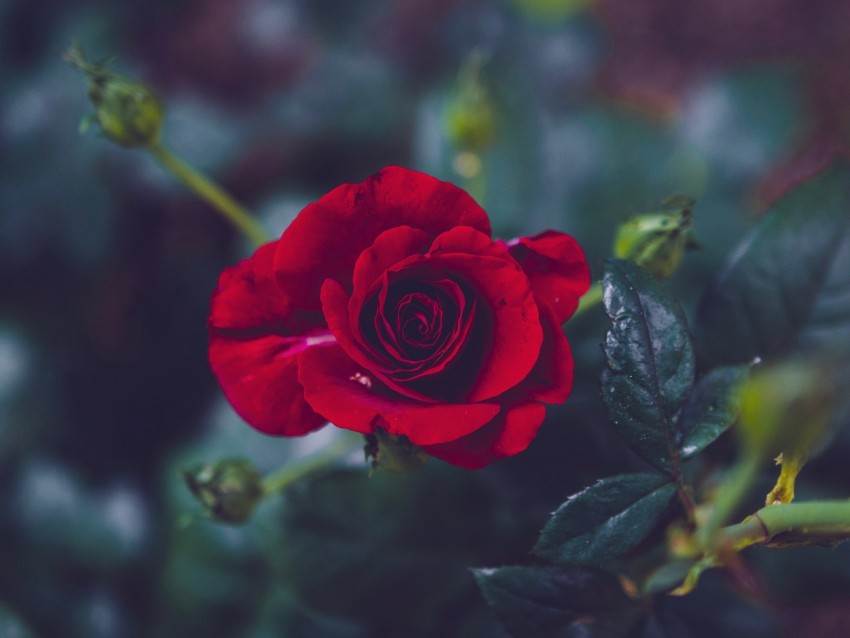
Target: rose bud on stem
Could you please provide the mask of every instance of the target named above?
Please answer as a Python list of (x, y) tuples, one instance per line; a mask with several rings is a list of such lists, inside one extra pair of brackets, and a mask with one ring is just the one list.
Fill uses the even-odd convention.
[(247, 521), (255, 509), (264, 498), (282, 491), (296, 481), (316, 471), (339, 464), (362, 448), (363, 440), (360, 436), (339, 433), (334, 442), (311, 454), (289, 462), (263, 477), (248, 459), (224, 459), (197, 464), (183, 471), (183, 478), (192, 494), (202, 505), (207, 516), (219, 522), (239, 524)]
[(89, 96), (95, 108), (95, 113), (84, 119), (81, 125), (81, 131), (85, 132), (91, 124), (96, 123), (105, 137), (121, 146), (130, 148), (151, 146), (159, 142), (163, 117), (163, 107), (157, 96), (145, 85), (108, 71), (109, 59), (96, 63), (88, 62), (79, 46), (74, 44), (64, 54), (64, 59), (85, 74), (89, 80)]
[(698, 247), (697, 243), (691, 234), (693, 200), (680, 196), (676, 196), (663, 203), (663, 210), (636, 216), (619, 227), (614, 243), (614, 256), (632, 261), (659, 278), (669, 277), (679, 266), (686, 250)]
[(484, 205), (487, 188), (483, 154), (495, 142), (497, 131), (497, 113), (492, 96), (482, 77), (482, 71), (490, 55), (479, 49), (475, 49), (463, 62), (457, 76), (456, 85), (448, 100), (443, 120), (443, 128), (446, 139), (456, 150), (452, 165), (456, 174), (462, 178), (464, 187), (474, 198), (480, 204)]
[(84, 119), (80, 131), (85, 132), (91, 124), (96, 123), (106, 138), (123, 147), (147, 150), (166, 170), (220, 213), (255, 245), (261, 245), (269, 240), (270, 236), (248, 211), (210, 179), (190, 166), (162, 144), (160, 139), (164, 112), (162, 104), (150, 88), (143, 84), (111, 72), (108, 68), (110, 60), (93, 63), (88, 62), (79, 46), (75, 44), (63, 53), (64, 59), (87, 76), (89, 80), (89, 94), (96, 111)]
[[(661, 279), (669, 277), (680, 266), (686, 251), (695, 249), (700, 246), (691, 233), (693, 200), (682, 196), (674, 196), (664, 202), (661, 210), (636, 216), (619, 226), (613, 244), (613, 253), (615, 257), (631, 261)], [(593, 284), (587, 294), (581, 300), (575, 315), (579, 315), (599, 304), (602, 300), (602, 288), (598, 282)]]

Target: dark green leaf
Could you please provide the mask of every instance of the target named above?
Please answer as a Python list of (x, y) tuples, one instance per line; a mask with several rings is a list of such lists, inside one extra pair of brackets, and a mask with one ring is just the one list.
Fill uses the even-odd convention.
[(611, 638), (625, 635), (641, 613), (625, 595), (616, 577), (606, 572), (589, 569), (568, 569), (539, 567), (507, 567), (496, 569), (476, 569), (474, 574), (479, 586), (494, 612), (512, 636), (524, 638), (557, 638), (578, 637)]
[(651, 275), (630, 262), (609, 259), (603, 280), (603, 297), (606, 311), (612, 322), (604, 347), (607, 365), (602, 376), (603, 398), (610, 418), (620, 435), (633, 450), (659, 470), (670, 472), (676, 464), (679, 437), (676, 428), (676, 418), (688, 395), (694, 381), (694, 357), (684, 315), (679, 305)]
[(622, 475), (604, 479), (574, 495), (559, 507), (544, 528), (534, 549), (535, 553), (559, 564), (572, 565), (599, 565), (625, 554), (647, 536), (663, 513), (675, 493), (675, 486), (664, 477), (656, 474), (643, 473)]
[(305, 604), (318, 613), (367, 628), (370, 635), (405, 636), (447, 635), (451, 627), (465, 620), (464, 615), (473, 612), (475, 607), (461, 603), (475, 594), (475, 585), (467, 567), (490, 561), (506, 552), (506, 535), (513, 534), (513, 520), (499, 515), (494, 495), (472, 476), (438, 464), (432, 464), (405, 476), (378, 472), (370, 478), (363, 471), (336, 471), (298, 482), (285, 490), (282, 528), (275, 547), (283, 580)]
[(736, 419), (739, 407), (737, 389), (745, 379), (748, 373), (748, 366), (728, 366), (712, 370), (696, 384), (680, 417), (678, 425), (682, 435), (681, 456), (685, 459), (693, 457), (724, 433)]
[(814, 179), (798, 187), (774, 205), (757, 226), (733, 252), (729, 263), (702, 300), (697, 321), (697, 338), (701, 365), (708, 368), (720, 365), (749, 362), (756, 357), (767, 358), (781, 353), (794, 346), (850, 345), (850, 183), (850, 172), (845, 164), (840, 164)]

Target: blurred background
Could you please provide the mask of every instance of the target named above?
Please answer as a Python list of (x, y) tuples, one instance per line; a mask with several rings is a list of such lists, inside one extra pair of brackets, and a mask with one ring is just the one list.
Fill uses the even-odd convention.
[[(187, 464), (225, 456), (245, 456), (266, 472), (325, 443), (332, 432), (292, 442), (258, 436), (232, 413), (207, 366), (206, 352), (209, 299), (221, 269), (248, 255), (251, 246), (142, 152), (124, 150), (77, 127), (90, 108), (84, 77), (61, 60), (61, 53), (75, 38), (94, 60), (116, 54), (115, 70), (147, 81), (166, 103), (165, 143), (189, 162), (213, 176), (279, 234), (303, 206), (342, 182), (357, 182), (389, 163), (420, 169), (468, 188), (490, 212), (496, 235), (506, 238), (553, 228), (575, 235), (598, 276), (618, 223), (679, 193), (695, 199), (695, 234), (704, 248), (690, 255), (671, 283), (689, 312), (736, 242), (772, 198), (848, 144), (850, 125), (850, 3), (825, 0), (440, 0), (126, 0), (0, 1), (0, 637), (240, 637), (503, 636), (466, 568), (524, 563), (545, 517), (568, 495), (600, 477), (640, 467), (609, 429), (597, 394), (605, 320), (599, 311), (568, 326), (578, 365), (573, 399), (550, 412), (541, 434), (525, 454), (475, 473), (432, 462), (412, 476), (366, 476), (364, 464), (319, 473), (263, 504), (247, 526), (226, 526), (202, 518), (179, 474)], [(696, 635), (827, 636), (850, 623), (850, 549), (754, 550), (747, 555), (765, 584), (762, 597), (744, 596), (721, 575), (710, 574), (690, 598), (663, 602)], [(831, 449), (807, 467), (800, 493), (848, 496), (850, 440), (842, 433)], [(708, 608), (723, 609), (709, 629), (694, 630), (689, 620)]]

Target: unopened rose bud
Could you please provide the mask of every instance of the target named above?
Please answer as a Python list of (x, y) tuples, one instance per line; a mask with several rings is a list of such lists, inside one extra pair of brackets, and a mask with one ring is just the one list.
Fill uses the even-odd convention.
[(367, 442), (364, 451), (367, 461), (371, 460), (372, 470), (380, 469), (393, 473), (407, 473), (423, 466), (427, 459), (425, 452), (410, 442), (407, 437), (391, 435), (378, 428), (375, 433), (366, 436)]
[(261, 476), (249, 461), (241, 459), (226, 459), (197, 465), (183, 472), (186, 483), (194, 496), (200, 501), (208, 515), (221, 522), (234, 523), (242, 523), (248, 520), (254, 509), (264, 495)]
[(632, 261), (661, 279), (671, 275), (680, 265), (686, 249), (694, 247), (696, 243), (690, 234), (692, 220), (691, 209), (693, 201), (682, 198), (670, 203), (672, 207), (666, 210), (640, 215), (622, 224), (618, 230), (614, 244), (614, 253), (616, 257)]
[(83, 130), (91, 120), (96, 122), (105, 136), (122, 147), (142, 147), (155, 145), (159, 140), (164, 112), (161, 102), (151, 90), (143, 84), (110, 72), (107, 68), (108, 62), (90, 64), (77, 46), (73, 46), (65, 54), (65, 59), (74, 66), (82, 71), (89, 78), (89, 96), (95, 108), (95, 113), (82, 125)]
[(446, 135), (449, 141), (459, 149), (464, 151), (481, 152), (493, 143), (496, 135), (496, 113), (490, 93), (481, 79), (481, 69), (485, 61), (482, 53), (474, 52), (464, 64), (459, 73), (457, 87), (446, 109), (444, 123)]

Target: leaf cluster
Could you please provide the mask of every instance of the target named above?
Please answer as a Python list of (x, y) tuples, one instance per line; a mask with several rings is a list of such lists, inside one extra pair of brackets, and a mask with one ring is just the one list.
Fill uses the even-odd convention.
[[(830, 349), (832, 361), (847, 359), (850, 333), (850, 170), (840, 163), (789, 193), (771, 208), (731, 254), (724, 269), (703, 295), (692, 333), (683, 310), (664, 284), (630, 261), (608, 260), (602, 281), (603, 299), (610, 326), (603, 345), (605, 364), (601, 379), (602, 398), (613, 429), (646, 466), (646, 471), (606, 477), (567, 498), (541, 530), (534, 552), (545, 564), (477, 570), (474, 574), (487, 600), (512, 636), (558, 636), (691, 635), (669, 610), (669, 603), (646, 604), (658, 592), (668, 592), (685, 581), (689, 592), (700, 572), (721, 562), (710, 544), (716, 529), (706, 530), (701, 545), (699, 528), (708, 519), (731, 515), (742, 491), (751, 485), (752, 475), (739, 471), (731, 477), (747, 477), (746, 484), (730, 490), (722, 507), (723, 490), (701, 490), (704, 471), (698, 476), (693, 467), (705, 468), (696, 457), (736, 422), (743, 385), (760, 363)], [(807, 423), (795, 424), (808, 445)], [(847, 411), (834, 409), (835, 423)]]

